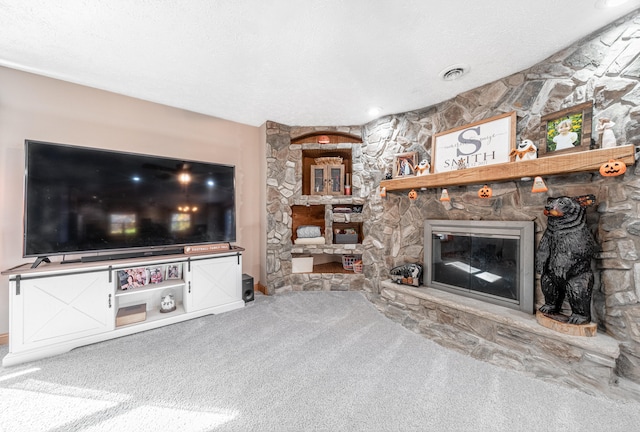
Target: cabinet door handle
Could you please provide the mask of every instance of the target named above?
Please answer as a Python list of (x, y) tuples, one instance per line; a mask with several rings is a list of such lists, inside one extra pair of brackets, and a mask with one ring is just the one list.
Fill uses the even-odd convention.
[(112, 306), (112, 294), (109, 294), (108, 297), (108, 307), (111, 308)]
[(191, 283), (189, 280), (188, 287), (188, 293), (191, 293)]

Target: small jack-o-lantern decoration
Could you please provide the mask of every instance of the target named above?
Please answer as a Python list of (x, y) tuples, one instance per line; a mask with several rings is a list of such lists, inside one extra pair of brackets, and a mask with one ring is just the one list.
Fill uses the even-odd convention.
[(492, 195), (492, 187), (491, 189), (488, 185), (484, 185), (478, 192), (478, 196), (481, 198), (490, 198)]
[(610, 159), (607, 163), (605, 163), (600, 167), (599, 172), (603, 177), (618, 176), (624, 174), (626, 171), (626, 165), (623, 161)]
[(418, 194), (415, 189), (412, 189), (408, 194), (408, 196), (410, 200), (416, 200), (418, 196)]

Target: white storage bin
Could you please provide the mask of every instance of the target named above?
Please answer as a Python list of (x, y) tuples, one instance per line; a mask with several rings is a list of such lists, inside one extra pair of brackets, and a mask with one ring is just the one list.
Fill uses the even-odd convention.
[(307, 256), (303, 257), (292, 257), (292, 273), (308, 273), (313, 272), (313, 268), (314, 258), (311, 256)]

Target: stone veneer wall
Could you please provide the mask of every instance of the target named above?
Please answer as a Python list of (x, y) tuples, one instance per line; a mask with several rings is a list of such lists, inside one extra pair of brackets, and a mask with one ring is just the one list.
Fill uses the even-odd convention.
[[(412, 151), (429, 158), (433, 134), (506, 112), (516, 111), (518, 140), (527, 138), (537, 140), (541, 116), (587, 101), (593, 101), (594, 125), (600, 116), (609, 116), (615, 123), (614, 132), (620, 144), (640, 144), (640, 19), (636, 12), (612, 24), (529, 69), (459, 95), (455, 98), (425, 109), (383, 117), (361, 127), (334, 128), (363, 136), (362, 150), (354, 167), (354, 192), (364, 200), (365, 236), (362, 246), (366, 280), (351, 289), (362, 289), (381, 309), (388, 306), (381, 296), (381, 281), (388, 279), (389, 268), (408, 262), (423, 262), (423, 225), (425, 219), (535, 220), (538, 240), (547, 223), (542, 213), (547, 196), (595, 194), (598, 205), (588, 211), (588, 221), (602, 250), (597, 257), (593, 312), (600, 329), (619, 342), (620, 355), (617, 361), (617, 374), (640, 384), (640, 170), (637, 166), (629, 168), (623, 177), (604, 178), (593, 172), (546, 178), (548, 194), (531, 194), (531, 181), (513, 181), (489, 184), (493, 189), (493, 198), (479, 199), (476, 192), (482, 185), (448, 188), (452, 202), (440, 203), (438, 190), (420, 191), (417, 201), (410, 201), (404, 193), (388, 193), (385, 199), (380, 198), (377, 189), (395, 154)], [(314, 128), (294, 128), (269, 122), (267, 142), (269, 148), (267, 261), (269, 293), (303, 288), (290, 275), (291, 242), (290, 237), (291, 224), (288, 207), (300, 194), (299, 149), (290, 145), (290, 139)], [(542, 303), (542, 297), (538, 287), (536, 294), (536, 306)], [(333, 289), (328, 284), (320, 289)]]
[(357, 290), (372, 291), (371, 282), (367, 283), (365, 277), (367, 273), (358, 274), (328, 273), (300, 273), (292, 274), (292, 254), (322, 254), (335, 255), (363, 254), (364, 245), (315, 245), (297, 246), (292, 243), (292, 222), (291, 205), (324, 205), (327, 213), (325, 229), (331, 230), (332, 222), (344, 222), (348, 216), (363, 222), (363, 235), (367, 237), (369, 224), (368, 208), (360, 215), (333, 215), (333, 221), (329, 213), (332, 205), (347, 204), (364, 204), (366, 196), (372, 193), (370, 188), (373, 183), (369, 177), (368, 170), (362, 163), (361, 144), (342, 143), (338, 144), (304, 144), (304, 150), (351, 150), (352, 158), (352, 195), (348, 197), (318, 196), (302, 195), (302, 144), (291, 144), (291, 140), (316, 131), (345, 133), (355, 136), (361, 136), (362, 127), (291, 127), (268, 121), (267, 129), (267, 292), (271, 294), (294, 290)]

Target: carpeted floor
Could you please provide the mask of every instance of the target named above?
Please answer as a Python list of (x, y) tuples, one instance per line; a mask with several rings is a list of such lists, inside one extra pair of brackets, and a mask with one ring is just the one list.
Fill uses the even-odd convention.
[[(553, 385), (449, 351), (385, 318), (358, 292), (296, 292), (269, 297), (259, 296), (244, 309), (207, 317), (85, 347), (60, 356), (0, 370), (0, 431), (184, 431), (520, 431), (543, 430), (580, 431), (632, 431), (640, 426), (640, 402), (620, 402)], [(2, 357), (8, 349), (0, 346)]]

